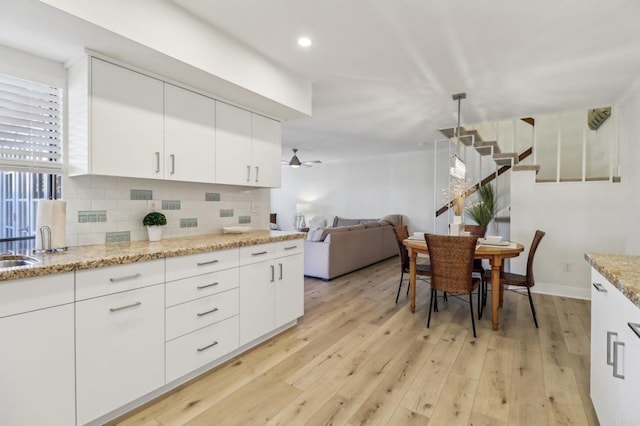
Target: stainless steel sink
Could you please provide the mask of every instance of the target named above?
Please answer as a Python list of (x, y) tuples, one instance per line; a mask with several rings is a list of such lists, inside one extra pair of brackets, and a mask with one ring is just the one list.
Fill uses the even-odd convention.
[(39, 263), (38, 259), (29, 256), (23, 255), (0, 255), (0, 269), (13, 267), (33, 265)]

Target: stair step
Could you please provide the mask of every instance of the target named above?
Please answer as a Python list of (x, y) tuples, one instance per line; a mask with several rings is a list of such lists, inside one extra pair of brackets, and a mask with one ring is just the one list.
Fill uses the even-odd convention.
[(497, 164), (501, 166), (512, 166), (518, 163), (518, 154), (516, 153), (497, 153), (493, 155), (493, 158), (496, 163)]
[[(481, 142), (482, 139), (479, 133), (476, 129), (465, 129), (464, 127), (460, 127), (460, 131), (459, 133), (460, 137), (460, 141), (465, 145), (470, 146), (474, 143)], [(450, 138), (454, 138), (456, 131), (456, 126), (451, 128), (438, 129), (445, 137)]]
[(489, 155), (499, 153), (501, 152), (497, 141), (481, 141), (475, 143), (474, 147), (480, 155)]
[(526, 165), (518, 164), (513, 166), (513, 171), (535, 171), (537, 175), (541, 167), (540, 165)]

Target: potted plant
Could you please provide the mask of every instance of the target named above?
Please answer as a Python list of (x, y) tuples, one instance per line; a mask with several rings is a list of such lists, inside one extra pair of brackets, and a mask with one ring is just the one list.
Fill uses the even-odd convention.
[(489, 184), (482, 186), (475, 192), (478, 194), (478, 201), (467, 208), (466, 212), (468, 216), (480, 226), (487, 226), (495, 216), (497, 212), (497, 198), (492, 185)]
[(143, 219), (143, 225), (147, 227), (149, 241), (160, 241), (162, 237), (162, 226), (166, 225), (167, 221), (165, 215), (159, 212), (149, 212)]

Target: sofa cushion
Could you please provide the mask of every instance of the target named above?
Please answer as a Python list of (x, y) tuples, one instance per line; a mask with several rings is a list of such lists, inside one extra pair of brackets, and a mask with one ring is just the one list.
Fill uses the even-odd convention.
[(316, 229), (311, 229), (308, 233), (307, 238), (308, 239), (306, 240), (318, 242), (316, 241), (322, 241), (321, 239), (323, 235), (325, 228), (318, 228)]
[(360, 224), (361, 219), (351, 219), (343, 218), (336, 216), (333, 222), (333, 226), (334, 228), (347, 226), (351, 226)]
[(308, 222), (308, 226), (310, 230), (312, 230), (320, 228), (325, 228), (327, 225), (327, 221), (325, 217), (321, 216), (313, 216)]

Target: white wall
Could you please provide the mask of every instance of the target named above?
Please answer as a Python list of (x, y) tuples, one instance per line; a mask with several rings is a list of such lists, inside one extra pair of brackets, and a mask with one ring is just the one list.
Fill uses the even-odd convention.
[(297, 203), (306, 202), (311, 204), (312, 210), (306, 217), (316, 215), (325, 216), (330, 223), (334, 215), (350, 218), (379, 218), (388, 214), (403, 214), (410, 231), (431, 231), (433, 227), (433, 161), (432, 156), (427, 150), (410, 153), (348, 162), (321, 164), (310, 167), (293, 168), (285, 166), (282, 170), (282, 188), (271, 190), (271, 211), (278, 214), (278, 223), (282, 229), (292, 229)]
[(623, 199), (618, 208), (624, 213), (623, 219), (626, 224), (625, 234), (626, 238), (624, 250), (626, 254), (640, 255), (640, 219), (640, 118), (640, 85), (627, 96), (620, 106), (620, 129), (621, 153), (620, 157), (622, 180), (626, 189)]

